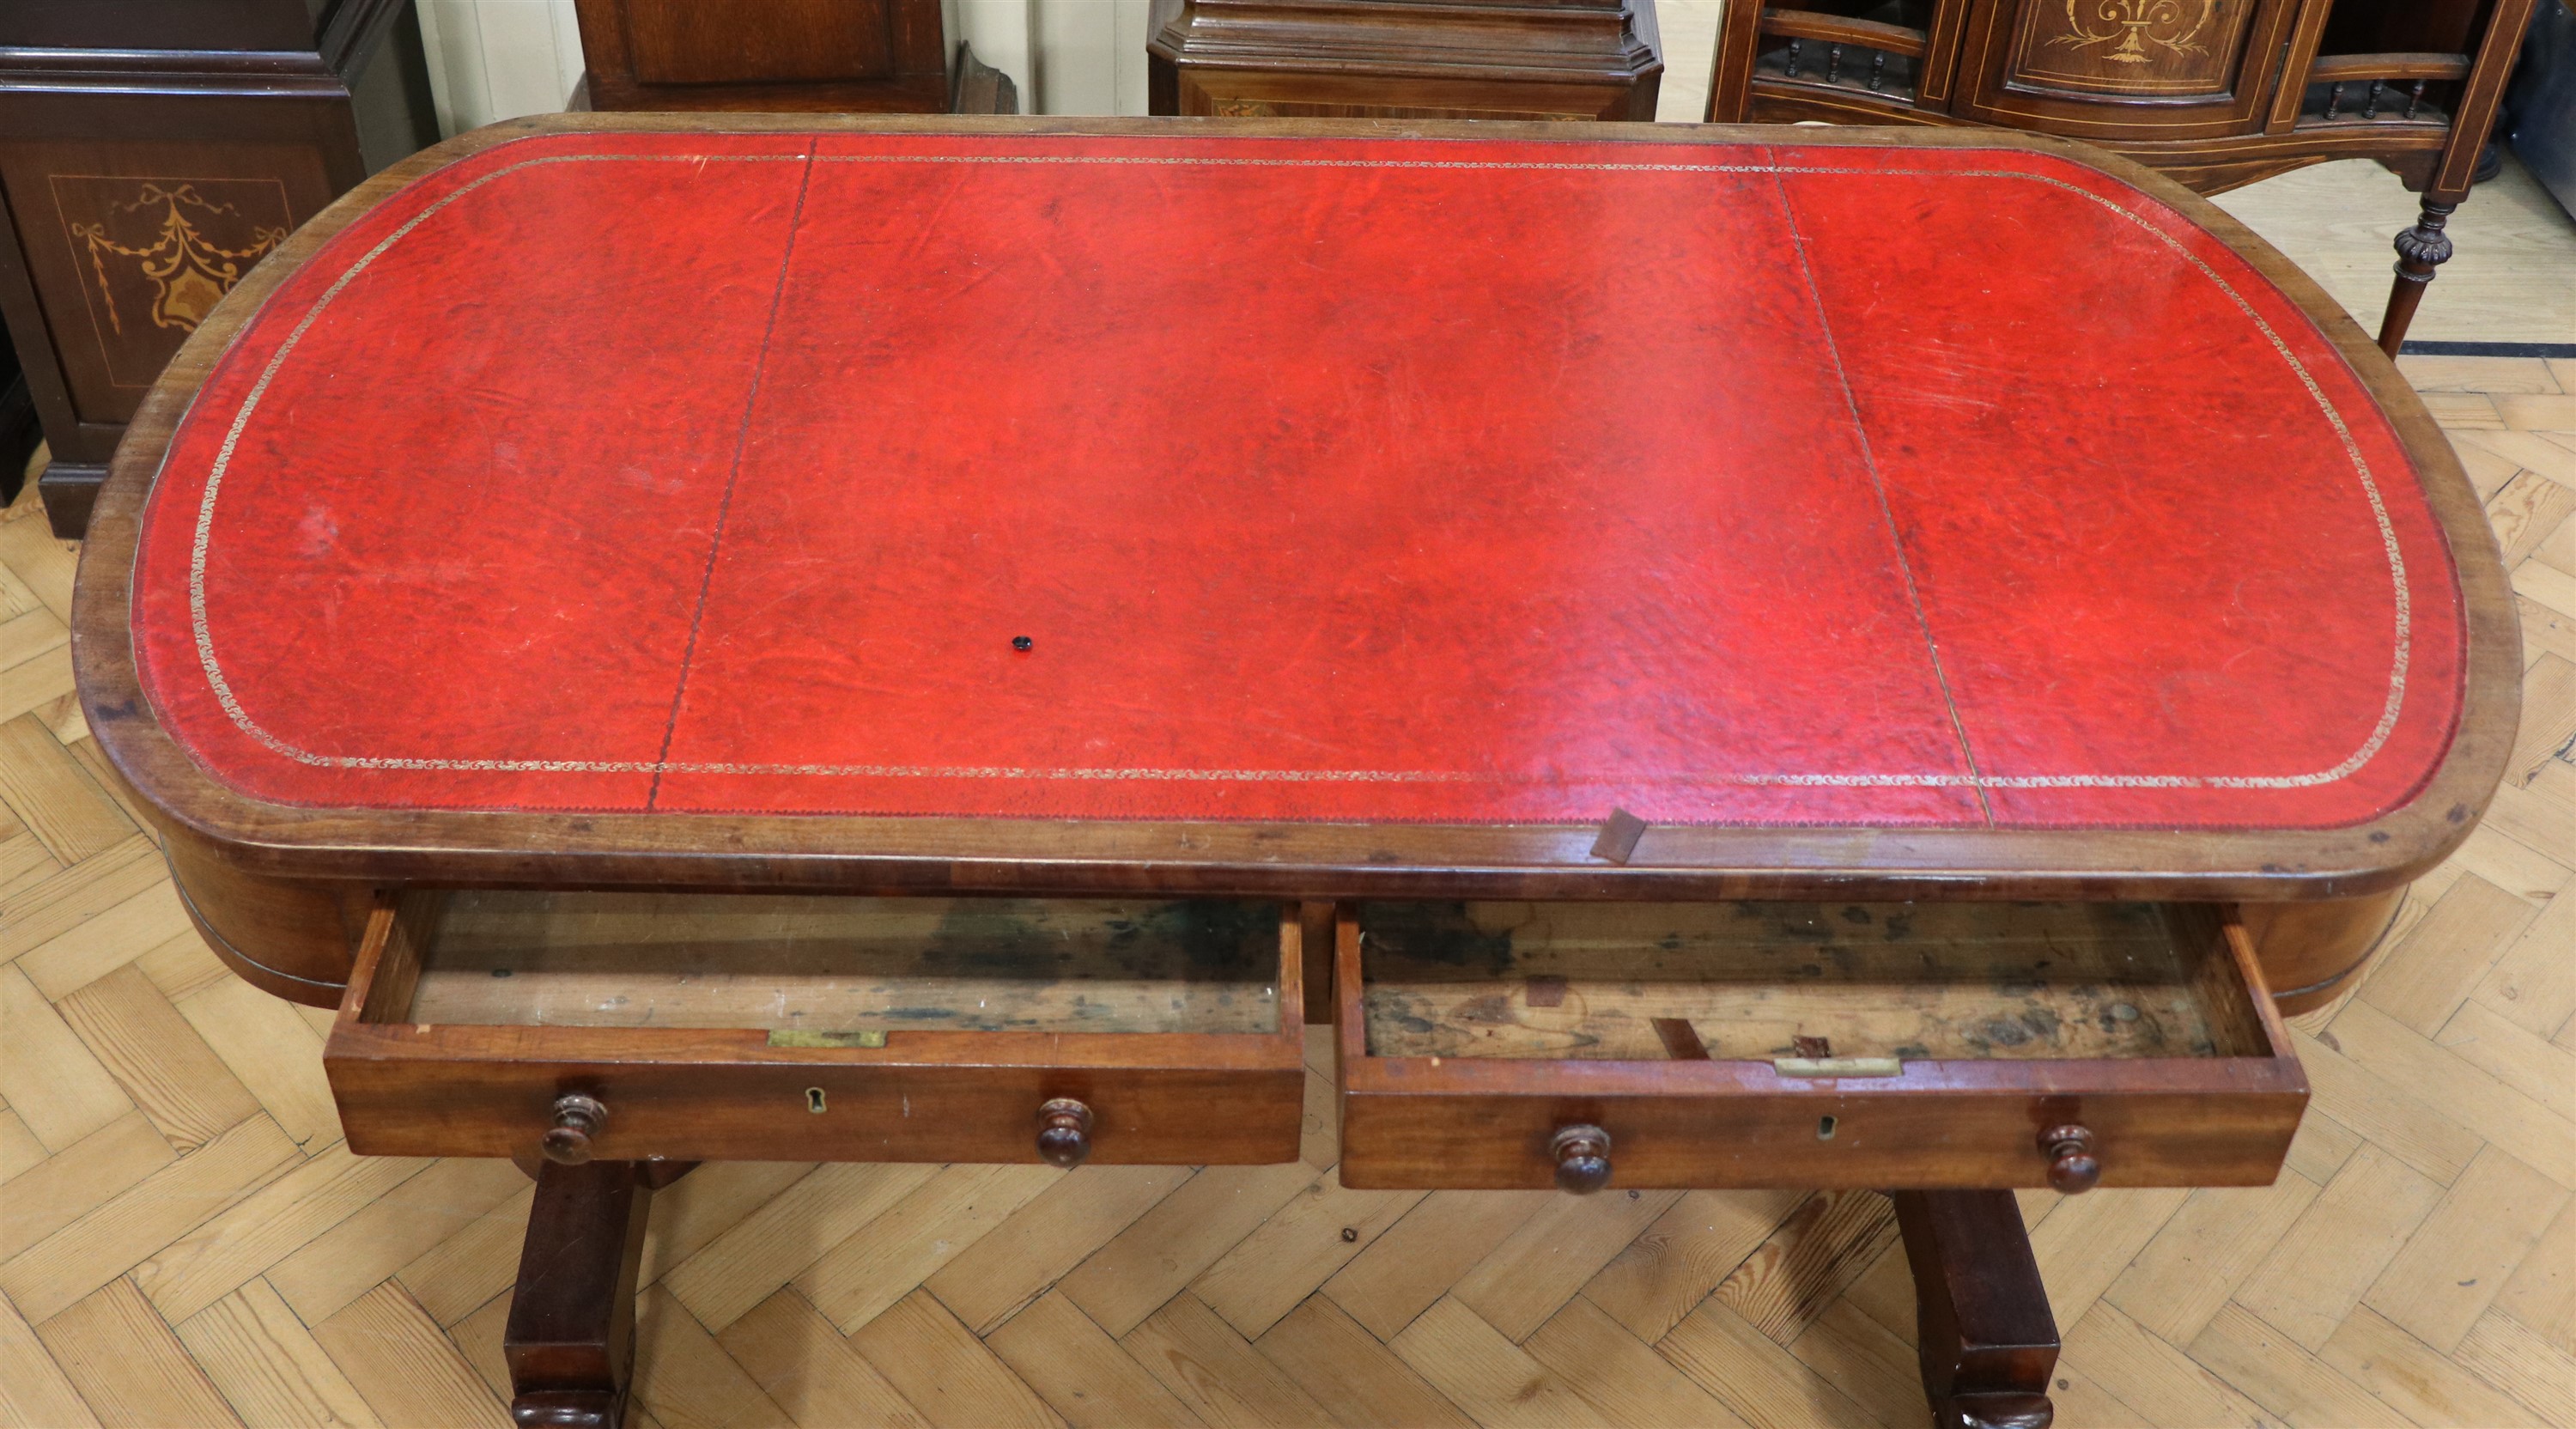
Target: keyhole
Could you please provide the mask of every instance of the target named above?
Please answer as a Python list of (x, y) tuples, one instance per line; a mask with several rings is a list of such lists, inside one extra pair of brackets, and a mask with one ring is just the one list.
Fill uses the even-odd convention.
[(809, 1113), (820, 1114), (826, 1112), (826, 1098), (824, 1090), (818, 1087), (805, 1089)]
[(1818, 1140), (1831, 1140), (1835, 1135), (1837, 1124), (1836, 1117), (1829, 1115), (1820, 1118), (1817, 1130)]

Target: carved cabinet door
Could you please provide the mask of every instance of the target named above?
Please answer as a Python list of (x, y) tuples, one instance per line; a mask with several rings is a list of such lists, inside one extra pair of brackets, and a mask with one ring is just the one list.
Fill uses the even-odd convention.
[(2285, 34), (2304, 0), (1974, 0), (1960, 63), (1962, 117), (2005, 126), (2097, 139), (2202, 138), (2259, 131), (2264, 104), (2278, 80)]

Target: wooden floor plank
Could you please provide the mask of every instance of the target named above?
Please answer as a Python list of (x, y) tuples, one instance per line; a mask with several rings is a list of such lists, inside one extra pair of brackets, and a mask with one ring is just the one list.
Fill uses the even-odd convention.
[(1106, 1331), (1121, 1339), (1294, 1197), (1319, 1180), (1316, 1169), (1301, 1162), (1275, 1166), (1222, 1166), (1206, 1168), (1161, 1200), (1062, 1279), (1059, 1289)]
[[(292, 1140), (313, 1149), (340, 1136), (336, 1107), (321, 1069), (321, 1042), (287, 1004), (225, 974), (211, 984), (183, 997), (154, 979), (194, 1031)], [(191, 933), (182, 944), (203, 952), (203, 944)]]
[(1486, 1429), (1555, 1429), (1600, 1421), (1600, 1411), (1577, 1394), (1557, 1373), (1454, 1297), (1444, 1297), (1412, 1321), (1391, 1343), (1396, 1353), (1431, 1385)]
[(782, 1289), (742, 1316), (717, 1336), (718, 1342), (776, 1404), (804, 1429), (828, 1429), (845, 1424), (863, 1424), (891, 1429), (930, 1429), (930, 1421), (795, 1292)]
[(2072, 1328), (2063, 1331), (2062, 1361), (2081, 1366), (2097, 1383), (2157, 1424), (2212, 1429), (2273, 1429), (2264, 1409), (2184, 1353), (2135, 1324), (2111, 1304), (2098, 1302)]
[(160, 1252), (164, 1247), (249, 1196), (297, 1161), (295, 1147), (262, 1115), (233, 1128), (193, 1154), (156, 1171), (0, 1266), (0, 1288), (30, 1320), (39, 1324)]
[(5, 1298), (0, 1298), (0, 1424), (13, 1429), (96, 1429), (98, 1419), (32, 1329)]
[(11, 1180), (0, 1198), (0, 1262), (5, 1262), (176, 1159), (176, 1153), (138, 1110), (123, 1116)]
[(1639, 1429), (1729, 1429), (1744, 1422), (1692, 1382), (1623, 1325), (1581, 1295), (1571, 1299), (1520, 1347), (1565, 1386), (1591, 1406), (1605, 1423)]
[(2538, 1414), (2480, 1376), (2420, 1342), (2364, 1306), (2345, 1318), (2319, 1353), (2318, 1358), (2422, 1426), (2476, 1426), (2487, 1429), (2549, 1429)]
[(663, 1273), (660, 1280), (703, 1322), (723, 1326), (776, 1292), (825, 1253), (931, 1180), (939, 1167), (904, 1164), (819, 1166), (766, 1204)]
[(515, 1284), (535, 1193), (532, 1183), (433, 1246), (395, 1272), (395, 1278), (437, 1324), (452, 1325)]
[(324, 1429), (328, 1426), (374, 1429), (384, 1423), (314, 1337), (264, 1280), (254, 1280), (175, 1326), (177, 1336), (249, 1429)]
[(1730, 1309), (1711, 1298), (1677, 1325), (1655, 1347), (1658, 1353), (1754, 1429), (1880, 1429), (1880, 1421), (1870, 1411)]
[(1193, 1429), (1205, 1422), (1063, 1295), (1050, 1293), (1037, 1299), (984, 1339), (987, 1345), (1058, 1413), (1078, 1429), (1146, 1429), (1152, 1425)]
[(337, 1142), (281, 1175), (244, 1200), (165, 1244), (135, 1268), (134, 1279), (159, 1311), (175, 1323), (187, 1319), (308, 1246), (313, 1240), (378, 1203), (431, 1163), (409, 1159), (355, 1157)]
[(1914, 1339), (1896, 1335), (1846, 1298), (1833, 1303), (1788, 1346), (1794, 1357), (1834, 1384), (1888, 1426), (1908, 1426), (1923, 1413), (1924, 1393)]
[(119, 807), (41, 722), (28, 714), (0, 723), (0, 798), (56, 861), (67, 866), (103, 852), (139, 831)]
[(263, 1108), (144, 974), (127, 963), (81, 987), (57, 1002), (57, 1011), (173, 1147), (185, 1155)]
[(1322, 1293), (1381, 1340), (1391, 1341), (1408, 1323), (1447, 1293), (1451, 1285), (1505, 1242), (1552, 1200), (1551, 1192), (1440, 1191), (1432, 1193), (1323, 1287)]
[(241, 1422), (187, 1349), (129, 1280), (115, 1279), (36, 1326), (36, 1334), (102, 1425), (155, 1429), (173, 1426), (207, 1429)]
[(2452, 1362), (2498, 1387), (2536, 1413), (2544, 1423), (2562, 1426), (2576, 1423), (2576, 1358), (2510, 1318), (2490, 1312), (2480, 1318), (2452, 1353)]
[(1372, 1429), (1384, 1425), (1416, 1426), (1420, 1429), (1467, 1429), (1475, 1422), (1328, 1297), (1313, 1294), (1254, 1343), (1257, 1350), (1280, 1367), (1330, 1415), (1331, 1422), (1349, 1429)]
[(2493, 1309), (2508, 1315), (2564, 1351), (2576, 1355), (2576, 1202), (2564, 1207), (2498, 1293)]
[(1881, 1193), (1862, 1191), (1829, 1191), (1809, 1198), (1717, 1287), (1714, 1298), (1783, 1346), (1792, 1343), (1854, 1279), (1898, 1240), (1892, 1203)]
[(2412, 1421), (2239, 1306), (2226, 1306), (2189, 1342), (2188, 1354), (2199, 1366), (2227, 1382), (2231, 1388), (2300, 1429), (2406, 1429)]
[(1325, 1423), (1329, 1417), (1281, 1368), (1263, 1356), (1195, 1296), (1184, 1289), (1121, 1340), (1121, 1347), (1197, 1418), (1214, 1429), (1288, 1429)]
[(511, 1429), (506, 1406), (434, 1322), (397, 1285), (386, 1283), (353, 1300), (311, 1327), (315, 1339), (385, 1425), (437, 1427), (441, 1429)]
[(58, 1153), (110, 1124), (134, 1109), (124, 1090), (30, 981), (15, 967), (0, 966), (0, 1092), (45, 1148)]
[(1066, 1175), (1054, 1166), (1040, 1165), (950, 1166), (799, 1273), (793, 1283), (802, 1295), (847, 1335), (907, 1295), (956, 1255)]
[(631, 1393), (662, 1423), (711, 1429), (783, 1429), (793, 1423), (789, 1416), (664, 1286), (646, 1290), (638, 1301), (635, 1370)]
[(1427, 1193), (1353, 1190), (1326, 1176), (1299, 1193), (1192, 1282), (1191, 1291), (1246, 1338), (1258, 1338), (1422, 1201)]
[(985, 1334), (1037, 1298), (1101, 1246), (1118, 1235), (1192, 1176), (1188, 1167), (1084, 1166), (1065, 1176), (938, 1270), (925, 1286), (978, 1334)]
[(1451, 1294), (1463, 1306), (1517, 1344), (1531, 1334), (1682, 1197), (1678, 1191), (1612, 1191), (1586, 1197), (1555, 1196), (1458, 1281)]
[(2294, 1171), (2285, 1171), (2271, 1187), (2210, 1188), (2194, 1191), (2105, 1292), (2104, 1298), (2147, 1330), (2175, 1345), (2191, 1344), (2225, 1306), (2233, 1292), (2280, 1243), (2322, 1189)]
[(1686, 1193), (1586, 1284), (1582, 1293), (1635, 1336), (1651, 1345), (1693, 1310), (1755, 1252), (1808, 1197), (1808, 1192), (1762, 1190), (1732, 1191), (1700, 1190)]
[[(271, 1283), (308, 1324), (319, 1324), (390, 1278), (399, 1269), (526, 1187), (525, 1177), (507, 1161), (441, 1160), (407, 1177), (377, 1198), (308, 1242), (267, 1271)], [(405, 1294), (401, 1303), (417, 1309)]]
[(701, 1165), (654, 1194), (639, 1271), (640, 1284), (655, 1284), (666, 1269), (677, 1266), (777, 1198), (815, 1169), (814, 1163), (784, 1162), (732, 1162)]
[(2492, 1144), (2445, 1193), (2362, 1299), (2392, 1323), (2446, 1354), (2454, 1351), (2570, 1199), (2570, 1193)]
[(925, 1291), (917, 1291), (861, 1328), (848, 1342), (930, 1423), (942, 1429), (1054, 1429), (1065, 1422), (959, 1321)]

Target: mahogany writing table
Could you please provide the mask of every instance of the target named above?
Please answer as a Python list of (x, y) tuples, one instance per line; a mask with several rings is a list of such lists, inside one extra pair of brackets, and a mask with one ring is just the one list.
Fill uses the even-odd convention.
[(2496, 785), (2512, 733), (2518, 643), (2493, 543), (2451, 453), (2388, 362), (2306, 279), (2209, 205), (2123, 161), (2019, 136), (1666, 128), (577, 118), (496, 125), (391, 169), (294, 236), (200, 329), (145, 405), (102, 497), (81, 570), (74, 648), (90, 727), (161, 830), (185, 901), (226, 964), (271, 993), (341, 1009), (326, 1060), (351, 1147), (368, 1154), (546, 1157), (510, 1341), (523, 1422), (612, 1422), (621, 1411), (637, 1230), (652, 1186), (701, 1158), (1190, 1163), (1295, 1159), (1306, 1025), (1338, 1022), (1341, 1175), (1364, 1187), (1871, 1185), (1898, 1189), (1938, 1415), (2041, 1424), (2055, 1335), (2007, 1187), (2268, 1183), (2306, 1100), (2279, 1016), (2328, 999), (2368, 954), (2404, 884), (2464, 838)]

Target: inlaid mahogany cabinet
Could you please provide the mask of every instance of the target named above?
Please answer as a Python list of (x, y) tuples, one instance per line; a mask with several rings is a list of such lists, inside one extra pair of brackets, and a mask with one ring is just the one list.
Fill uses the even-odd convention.
[(325, 1065), (355, 1152), (515, 1158), (539, 1180), (507, 1341), (521, 1423), (609, 1425), (623, 1413), (640, 1230), (653, 1190), (705, 1158), (1214, 1164), (1298, 1157), (1308, 1028), (1332, 1026), (1343, 1180), (1384, 1188), (1880, 1187), (1894, 1194), (1918, 1291), (1926, 1398), (1944, 1424), (2045, 1425), (2057, 1336), (2011, 1190), (2268, 1183), (2308, 1099), (2282, 1018), (2348, 986), (2404, 889), (2474, 827), (2509, 754), (2521, 661), (2503, 569), (2457, 460), (2391, 364), (2307, 279), (2201, 199), (2126, 160), (2031, 135), (1547, 124), (869, 120), (572, 115), (494, 126), (395, 167), (292, 236), (203, 322), (146, 401), (103, 494), (79, 574), (72, 647), (89, 728), (161, 835), (191, 918), (228, 967), (270, 993), (338, 1010)]
[(339, 194), (437, 137), (426, 72), (410, 0), (11, 0), (0, 4), (0, 307), (52, 453), (39, 484), (56, 534), (78, 537), (117, 441), (164, 364), (234, 282)]
[(1711, 122), (1819, 120), (1854, 124), (1993, 125), (2082, 139), (2162, 170), (2208, 194), (2321, 161), (2375, 158), (2423, 197), (2420, 221), (2396, 238), (2399, 262), (2379, 340), (2394, 355), (2434, 270), (2454, 252), (2443, 225), (2470, 189), (2535, 0), (1741, 0), (1726, 8), (1706, 113)]

